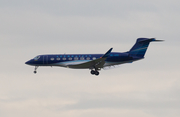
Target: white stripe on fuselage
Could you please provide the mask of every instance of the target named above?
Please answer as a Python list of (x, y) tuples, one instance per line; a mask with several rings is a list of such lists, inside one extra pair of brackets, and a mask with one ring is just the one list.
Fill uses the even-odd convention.
[[(76, 61), (72, 61), (60, 62), (48, 65), (51, 66), (55, 66), (66, 67), (70, 65), (76, 65), (84, 63), (91, 61), (92, 60), (74, 60)], [(122, 64), (126, 63), (130, 63), (134, 61), (130, 61), (118, 62), (107, 62), (107, 60), (103, 66), (104, 67), (109, 66)]]
[(92, 60), (75, 60), (71, 61), (68, 61), (55, 63), (50, 65), (50, 66), (53, 65), (51, 66), (56, 66), (67, 67), (69, 65), (76, 65), (84, 63), (91, 61)]

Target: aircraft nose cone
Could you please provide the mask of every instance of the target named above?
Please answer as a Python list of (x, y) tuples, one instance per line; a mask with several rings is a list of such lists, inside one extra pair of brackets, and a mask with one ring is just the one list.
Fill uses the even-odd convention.
[(26, 62), (25, 63), (25, 64), (30, 65), (31, 65), (31, 60), (30, 60)]

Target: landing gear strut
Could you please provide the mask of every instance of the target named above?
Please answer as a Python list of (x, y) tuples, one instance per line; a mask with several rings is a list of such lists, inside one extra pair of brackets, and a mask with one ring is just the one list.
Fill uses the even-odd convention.
[(36, 69), (37, 71), (38, 66), (35, 66), (34, 74), (38, 73), (37, 72)]
[(91, 74), (94, 75), (98, 76), (99, 74), (100, 73), (96, 70), (91, 70)]

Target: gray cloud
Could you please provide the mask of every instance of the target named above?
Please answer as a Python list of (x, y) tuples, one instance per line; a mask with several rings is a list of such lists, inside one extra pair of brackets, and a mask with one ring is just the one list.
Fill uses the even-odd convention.
[[(84, 0), (54, 0), (48, 1), (36, 0), (27, 1), (18, 0), (14, 1), (0, 1), (0, 35), (1, 57), (0, 84), (1, 88), (0, 93), (0, 117), (7, 117), (18, 116), (20, 117), (45, 116), (81, 117), (100, 116), (107, 117), (112, 116), (116, 117), (123, 116), (130, 117), (134, 116), (143, 117), (152, 117), (156, 116), (161, 117), (179, 117), (180, 100), (179, 89), (180, 78), (179, 69), (179, 33), (179, 1), (175, 0), (167, 0), (163, 1), (159, 0), (144, 1), (140, 0), (136, 1), (103, 0), (94, 0), (90, 1)], [(102, 70), (99, 77), (90, 76), (89, 70), (77, 70), (61, 68), (39, 68), (36, 75), (32, 74), (34, 67), (25, 66), (24, 62), (33, 57), (39, 54), (72, 53), (105, 53), (110, 47), (114, 47), (113, 51), (126, 51), (130, 49), (138, 37), (154, 37), (166, 40), (164, 43), (151, 43), (144, 60), (131, 64), (123, 65), (115, 69), (107, 70)]]

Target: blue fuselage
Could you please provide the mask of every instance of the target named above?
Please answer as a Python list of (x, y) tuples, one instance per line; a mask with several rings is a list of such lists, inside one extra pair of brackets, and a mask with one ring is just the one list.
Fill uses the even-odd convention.
[[(34, 66), (56, 66), (67, 67), (69, 65), (74, 65), (83, 63), (97, 59), (103, 56), (103, 54), (56, 54), (54, 55), (40, 55), (26, 62), (26, 64)], [(107, 66), (116, 65), (125, 63), (129, 63), (142, 58), (137, 57), (139, 58), (136, 58), (130, 57), (128, 53), (124, 53), (112, 52), (109, 57), (106, 58), (105, 62), (104, 67)]]

